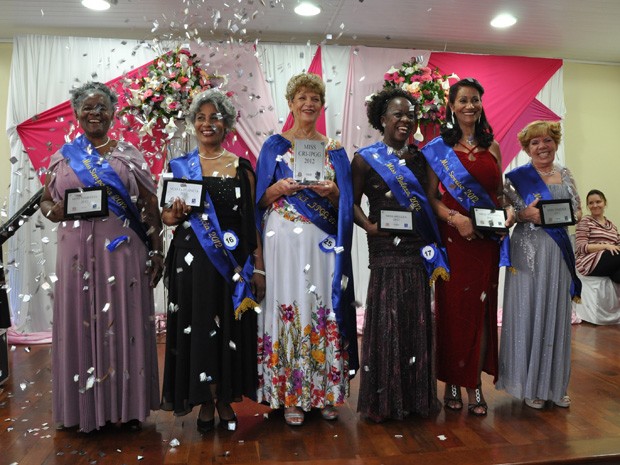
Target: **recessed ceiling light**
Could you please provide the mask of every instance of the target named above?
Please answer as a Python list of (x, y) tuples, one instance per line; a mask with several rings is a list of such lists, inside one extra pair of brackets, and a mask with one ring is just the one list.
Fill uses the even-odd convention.
[(297, 5), (294, 10), (297, 15), (304, 16), (313, 16), (317, 15), (321, 12), (320, 8), (312, 3), (308, 2), (302, 2)]
[(98, 11), (102, 11), (106, 10), (110, 8), (111, 4), (115, 4), (118, 2), (115, 0), (82, 0), (81, 2), (84, 7), (94, 10)]
[(496, 16), (490, 23), (492, 27), (499, 28), (506, 28), (514, 25), (518, 20), (512, 15), (508, 13), (503, 13)]

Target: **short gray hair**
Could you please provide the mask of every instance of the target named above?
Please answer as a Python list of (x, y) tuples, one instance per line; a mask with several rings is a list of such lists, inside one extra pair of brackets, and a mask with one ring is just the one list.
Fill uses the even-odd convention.
[(103, 83), (97, 82), (88, 82), (81, 86), (70, 90), (70, 96), (71, 94), (70, 102), (73, 110), (77, 112), (86, 98), (91, 95), (96, 94), (102, 95), (110, 100), (113, 110), (118, 102), (118, 97), (116, 93)]
[(223, 119), (224, 124), (227, 129), (233, 129), (236, 121), (237, 113), (235, 108), (230, 99), (222, 91), (215, 89), (208, 89), (194, 97), (190, 106), (188, 117), (192, 124), (194, 124), (198, 113), (204, 104), (213, 104), (218, 113), (220, 113)]

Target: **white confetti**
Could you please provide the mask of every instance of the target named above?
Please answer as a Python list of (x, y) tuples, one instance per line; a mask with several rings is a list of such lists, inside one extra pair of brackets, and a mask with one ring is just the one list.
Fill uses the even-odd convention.
[(315, 285), (311, 285), (308, 289), (308, 293), (314, 293), (316, 291), (316, 287)]
[(79, 380), (79, 374), (75, 374), (73, 380), (74, 378), (74, 382), (78, 382)]
[(185, 334), (190, 334), (191, 332), (191, 325), (187, 327), (183, 330)]
[(232, 278), (234, 282), (238, 282), (240, 280), (241, 276), (239, 273), (235, 273)]
[(416, 359), (415, 355), (414, 357), (411, 357), (409, 361), (409, 365), (413, 365), (415, 363)]
[(437, 437), (440, 441), (444, 441), (448, 439), (447, 438), (445, 435), (438, 435)]
[(180, 445), (180, 441), (178, 439), (174, 438), (169, 443), (171, 448), (174, 448), (179, 446)]
[(111, 276), (108, 278), (108, 282), (111, 284), (114, 284), (115, 280), (115, 276)]
[(194, 256), (189, 252), (185, 255), (184, 259), (188, 266), (190, 266), (194, 258)]
[(76, 229), (80, 227), (80, 222), (79, 220), (75, 220), (73, 223), (73, 228)]
[(260, 314), (262, 311), (261, 307), (260, 306), (256, 306), (255, 305), (254, 310), (256, 314)]
[(342, 275), (341, 280), (341, 288), (343, 291), (347, 289), (349, 279), (346, 275)]
[(394, 437), (399, 439), (404, 437), (403, 436), (402, 434), (401, 434), (395, 434)]
[(236, 350), (236, 345), (233, 341), (229, 341), (229, 346), (232, 350)]
[(309, 269), (310, 271), (311, 266), (312, 265), (308, 264), (304, 267), (304, 273), (308, 273)]
[(108, 311), (110, 307), (110, 303), (106, 303), (103, 308), (102, 311), (102, 312), (106, 312)]
[(29, 294), (25, 294), (24, 296), (23, 294), (23, 299), (22, 299), (24, 303), (29, 302), (31, 299), (31, 295)]
[(395, 236), (393, 240), (393, 244), (396, 246), (398, 246), (401, 241), (401, 239), (397, 236)]
[(50, 242), (49, 238), (48, 237), (44, 237), (41, 239), (42, 243), (46, 244)]
[(217, 333), (218, 332), (214, 329), (215, 330), (211, 330), (209, 334), (211, 336), (209, 337), (214, 337)]
[(27, 387), (27, 383), (23, 382), (21, 384), (20, 382), (20, 387), (22, 391), (26, 391), (25, 390)]
[(345, 250), (343, 246), (335, 246), (334, 249), (333, 249), (336, 254), (340, 254), (341, 253)]
[(480, 299), (483, 303), (486, 299), (486, 295), (487, 296), (486, 292), (483, 291), (480, 297)]
[(271, 237), (275, 235), (275, 232), (272, 230), (268, 231), (265, 235), (267, 236), (265, 237)]
[(296, 234), (301, 234), (303, 232), (303, 228), (301, 227), (297, 227), (293, 229), (293, 232)]

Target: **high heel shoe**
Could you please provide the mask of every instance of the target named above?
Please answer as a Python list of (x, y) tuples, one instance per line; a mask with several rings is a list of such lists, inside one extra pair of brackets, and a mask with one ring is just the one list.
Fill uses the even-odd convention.
[[(475, 416), (487, 416), (488, 407), (487, 403), (482, 399), (481, 387), (480, 383), (474, 390), (475, 399), (475, 403), (468, 403), (468, 413)], [(480, 408), (482, 410), (476, 410)]]
[(460, 411), (463, 407), (463, 405), (460, 386), (452, 384), (448, 384), (446, 387), (446, 392), (444, 398), (444, 404), (445, 408), (455, 411)]
[[(200, 410), (197, 420), (197, 429), (201, 434), (205, 434), (213, 430), (215, 425), (215, 416), (214, 418), (215, 410), (215, 404), (206, 405), (208, 404), (202, 404)], [(205, 414), (209, 408), (212, 418), (208, 420), (201, 420), (200, 416), (203, 412), (203, 410)]]
[(220, 404), (216, 404), (216, 406), (220, 420), (219, 426), (224, 429), (228, 431), (236, 431), (237, 427), (238, 420), (236, 415), (230, 404), (226, 404), (231, 411), (232, 411), (233, 417), (230, 419), (223, 418), (223, 417), (220, 411)]

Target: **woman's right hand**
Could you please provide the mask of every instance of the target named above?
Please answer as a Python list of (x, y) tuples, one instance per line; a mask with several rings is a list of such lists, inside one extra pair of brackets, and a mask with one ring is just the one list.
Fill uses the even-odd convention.
[(457, 214), (452, 216), (450, 221), (458, 231), (460, 236), (469, 241), (479, 238), (483, 237), (482, 233), (481, 233), (474, 228), (472, 220), (467, 216), (463, 215), (459, 213), (455, 213)]
[(620, 254), (620, 245), (609, 244), (605, 244), (606, 248), (604, 249), (611, 252), (610, 253), (613, 255), (617, 255)]
[(53, 200), (46, 200), (45, 202), (52, 205), (45, 213), (44, 211), (44, 216), (48, 219), (53, 222), (59, 222), (65, 220), (64, 211), (64, 202), (63, 200), (56, 202), (51, 201)]
[(279, 197), (292, 195), (297, 192), (301, 190), (305, 189), (305, 186), (297, 182), (292, 178), (282, 178), (270, 187), (275, 190)]
[(366, 230), (368, 236), (371, 237), (379, 236), (386, 237), (390, 235), (388, 232), (380, 230), (377, 223), (373, 223), (369, 221), (365, 225), (364, 229)]

